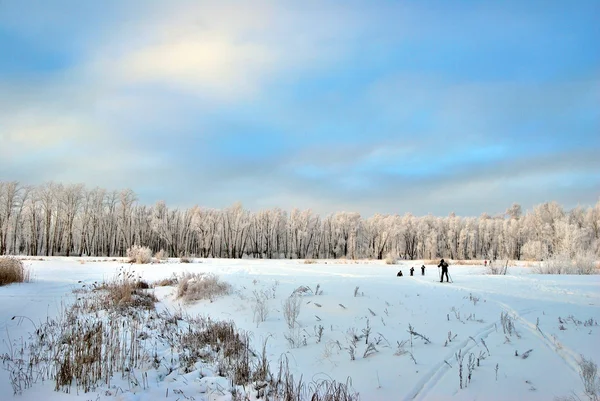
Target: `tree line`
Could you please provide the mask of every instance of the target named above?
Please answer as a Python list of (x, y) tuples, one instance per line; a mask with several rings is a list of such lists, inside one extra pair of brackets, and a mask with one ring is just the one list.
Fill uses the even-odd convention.
[(410, 259), (435, 259), (441, 257), (453, 259), (542, 259), (557, 255), (600, 255), (600, 200), (592, 207), (577, 207), (568, 211), (555, 202), (543, 203), (524, 213), (518, 204), (513, 204), (503, 215), (491, 216), (485, 213), (477, 217), (460, 217), (452, 213), (446, 217), (403, 215), (380, 215), (364, 218), (354, 212), (338, 212), (323, 217), (308, 210), (284, 211), (278, 208), (251, 212), (238, 203), (224, 209), (212, 209), (196, 206), (187, 209), (169, 208), (162, 200), (151, 206), (140, 204), (133, 190), (110, 191), (100, 188), (87, 189), (83, 184), (64, 185), (52, 182), (37, 186), (22, 185), (17, 182), (0, 182), (0, 254), (13, 254), (37, 256), (125, 256), (127, 249), (134, 245), (148, 246), (154, 253), (163, 250), (171, 257), (188, 256), (222, 258), (295, 258), (299, 259), (344, 258), (349, 259), (399, 257)]

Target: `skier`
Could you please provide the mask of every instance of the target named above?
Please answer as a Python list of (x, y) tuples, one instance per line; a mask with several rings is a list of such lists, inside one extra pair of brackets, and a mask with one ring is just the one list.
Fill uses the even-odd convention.
[(487, 260), (484, 260), (484, 267), (488, 266), (487, 265)]
[(410, 276), (413, 276), (414, 271), (414, 267), (411, 267), (410, 272)]
[(421, 268), (422, 272), (422, 276), (426, 275), (425, 274), (425, 265), (422, 265)]
[(397, 277), (402, 277), (403, 275), (403, 274), (401, 270), (397, 273)]
[(448, 263), (443, 260), (442, 258), (438, 266), (442, 268), (441, 274), (441, 278), (440, 282), (443, 282), (444, 273), (446, 276), (446, 281), (449, 282), (448, 273)]

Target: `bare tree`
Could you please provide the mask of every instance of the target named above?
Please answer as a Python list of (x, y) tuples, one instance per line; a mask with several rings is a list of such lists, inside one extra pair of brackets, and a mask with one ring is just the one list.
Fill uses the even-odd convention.
[(513, 205), (502, 215), (492, 217), (484, 213), (478, 217), (461, 217), (454, 214), (444, 217), (403, 215), (378, 215), (363, 220), (358, 213), (340, 212), (321, 218), (310, 210), (293, 209), (289, 214), (278, 208), (251, 213), (238, 203), (222, 210), (195, 207), (187, 209), (170, 209), (161, 201), (152, 206), (138, 205), (136, 194), (132, 190), (110, 191), (99, 188), (88, 190), (81, 184), (62, 185), (51, 182), (37, 187), (21, 186), (16, 182), (0, 182), (0, 253), (25, 253), (33, 255), (78, 254), (120, 256), (133, 244), (150, 247), (153, 253), (163, 249), (175, 256), (223, 257), (240, 258), (249, 255), (259, 258), (383, 258), (389, 254), (415, 259), (433, 259), (439, 257), (470, 259), (508, 259), (561, 257), (592, 259), (600, 254), (600, 201), (590, 208), (578, 207), (567, 212), (555, 202), (541, 204), (524, 214), (519, 205)]
[(0, 254), (6, 254), (7, 251), (8, 233), (12, 215), (15, 210), (17, 202), (19, 189), (19, 183), (15, 181), (11, 182), (0, 182)]
[(83, 193), (83, 184), (74, 184), (65, 187), (62, 193), (61, 201), (63, 205), (66, 235), (66, 244), (65, 248), (66, 252), (66, 256), (70, 256), (73, 245), (73, 225), (81, 204)]

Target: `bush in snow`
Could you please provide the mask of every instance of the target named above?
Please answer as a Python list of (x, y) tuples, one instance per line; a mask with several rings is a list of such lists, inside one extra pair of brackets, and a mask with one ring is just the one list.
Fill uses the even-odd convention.
[(154, 257), (159, 261), (164, 260), (168, 260), (166, 252), (162, 249), (156, 253)]
[(292, 295), (285, 300), (282, 306), (283, 308), (283, 312), (285, 320), (289, 328), (292, 329), (295, 327), (300, 311), (302, 301), (300, 297), (295, 295)]
[(255, 290), (253, 293), (254, 297), (252, 309), (254, 314), (253, 318), (258, 327), (259, 323), (263, 322), (267, 319), (269, 311), (268, 304), (268, 300), (269, 296), (268, 292), (264, 290), (259, 292)]
[(0, 286), (1, 286), (13, 283), (17, 283), (28, 282), (30, 278), (30, 272), (25, 268), (23, 263), (20, 259), (13, 257), (0, 257)]
[(487, 269), (487, 274), (492, 275), (506, 275), (508, 266), (508, 261), (504, 264), (503, 265), (501, 261), (494, 263), (493, 264), (491, 260), (488, 264)]
[(584, 254), (580, 254), (576, 255), (573, 261), (573, 267), (576, 274), (596, 274), (598, 273), (596, 261), (593, 253), (588, 253)]
[(102, 307), (108, 310), (120, 308), (129, 308), (154, 309), (154, 303), (158, 301), (154, 294), (145, 290), (149, 289), (149, 284), (133, 271), (126, 270), (122, 267), (112, 279), (93, 286), (93, 289), (105, 291), (105, 296), (99, 296), (98, 298), (101, 302)]
[(388, 254), (385, 259), (385, 263), (389, 265), (393, 265), (397, 263), (397, 258), (392, 255), (393, 254)]
[(600, 378), (598, 375), (597, 364), (590, 359), (586, 359), (582, 354), (581, 359), (578, 363), (580, 370), (580, 376), (584, 385), (585, 392), (591, 400), (596, 400), (600, 399)]
[(226, 295), (231, 292), (231, 285), (220, 280), (219, 277), (213, 274), (193, 273), (185, 273), (180, 279), (178, 284), (177, 295), (178, 298), (183, 298), (186, 302), (204, 299), (208, 299), (212, 302), (217, 296)]
[(144, 247), (137, 245), (135, 245), (130, 248), (128, 248), (126, 253), (130, 263), (142, 264), (146, 264), (151, 262), (152, 258), (152, 252), (149, 247)]
[(534, 272), (540, 274), (578, 274), (585, 275), (598, 273), (594, 256), (592, 253), (579, 254), (572, 258), (566, 253), (560, 253), (548, 258), (540, 264), (540, 266), (534, 268)]

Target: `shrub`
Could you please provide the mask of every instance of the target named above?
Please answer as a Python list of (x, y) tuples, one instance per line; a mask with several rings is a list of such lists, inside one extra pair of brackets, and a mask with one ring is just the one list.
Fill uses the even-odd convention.
[(504, 264), (500, 261), (493, 263), (490, 261), (487, 266), (487, 274), (492, 275), (506, 275), (508, 266), (508, 262), (507, 260)]
[(226, 295), (231, 292), (231, 285), (220, 280), (219, 277), (213, 274), (193, 273), (185, 273), (179, 280), (177, 292), (177, 297), (183, 299), (188, 302), (204, 299), (208, 299), (212, 302), (217, 296)]
[(142, 264), (146, 264), (151, 262), (152, 258), (152, 252), (149, 247), (144, 247), (137, 245), (135, 245), (130, 248), (128, 248), (126, 253), (130, 263)]
[(116, 276), (111, 280), (106, 281), (94, 288), (97, 290), (106, 291), (106, 296), (99, 298), (102, 303), (102, 307), (107, 310), (123, 308), (140, 308), (149, 310), (154, 309), (154, 303), (158, 301), (156, 297), (152, 292), (142, 291), (150, 288), (149, 284), (138, 276), (132, 271), (121, 268)]
[(393, 265), (397, 263), (397, 261), (396, 257), (395, 257), (390, 254), (388, 254), (385, 259), (385, 263), (389, 265)]
[(598, 272), (595, 258), (593, 253), (588, 253), (586, 254), (580, 254), (575, 257), (573, 261), (573, 267), (576, 274), (581, 274), (585, 275), (590, 274), (597, 274)]
[(295, 295), (292, 295), (286, 299), (282, 305), (284, 317), (287, 324), (290, 329), (292, 329), (295, 327), (300, 311), (302, 301), (300, 297)]
[(593, 254), (580, 254), (572, 258), (567, 253), (560, 253), (552, 256), (541, 263), (540, 266), (534, 267), (534, 272), (540, 274), (581, 274), (579, 275), (597, 274), (598, 272), (595, 265), (595, 259)]
[(584, 385), (585, 393), (591, 398), (589, 399), (597, 400), (600, 395), (600, 378), (598, 375), (597, 365), (594, 361), (590, 359), (586, 359), (582, 354), (581, 358), (578, 363), (580, 371), (580, 376), (582, 381)]
[(267, 319), (269, 311), (268, 302), (269, 295), (267, 291), (259, 291), (261, 292), (255, 290), (253, 293), (254, 296), (252, 308), (254, 313), (253, 320), (257, 325), (258, 328), (259, 323), (263, 322)]
[(13, 257), (0, 257), (0, 286), (15, 283), (29, 282), (30, 278), (30, 271), (26, 269), (23, 263), (20, 259)]
[(180, 259), (180, 263), (191, 263), (192, 261), (193, 260), (187, 257), (181, 257)]
[(179, 280), (178, 279), (174, 273), (173, 276), (169, 278), (162, 279), (155, 282), (154, 285), (156, 287), (175, 286), (177, 285)]
[(167, 260), (167, 256), (166, 252), (162, 249), (156, 253), (154, 257), (159, 261), (163, 260)]

